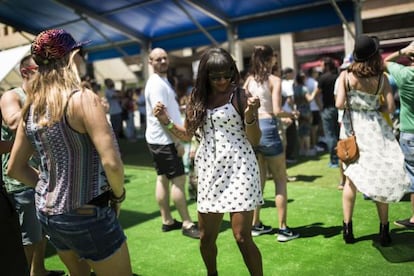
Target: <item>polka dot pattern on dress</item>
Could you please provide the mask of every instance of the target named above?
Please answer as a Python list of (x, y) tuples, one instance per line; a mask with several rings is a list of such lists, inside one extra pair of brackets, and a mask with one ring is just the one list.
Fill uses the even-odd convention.
[(263, 204), (260, 182), (259, 170), (256, 157), (252, 147), (246, 136), (243, 123), (241, 117), (230, 101), (229, 103), (211, 110), (207, 110), (207, 119), (203, 127), (205, 134), (200, 143), (196, 156), (196, 164), (198, 171), (198, 211), (202, 213), (219, 213), (245, 211), (254, 210), (258, 205)]

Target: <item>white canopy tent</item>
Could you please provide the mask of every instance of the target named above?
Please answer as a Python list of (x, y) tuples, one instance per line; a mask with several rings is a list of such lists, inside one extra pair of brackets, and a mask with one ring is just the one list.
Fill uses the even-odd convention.
[(4, 90), (8, 89), (12, 87), (21, 85), (21, 79), (18, 68), (20, 61), (23, 57), (29, 53), (30, 49), (30, 45), (25, 45), (2, 51), (0, 51), (0, 85)]
[(105, 78), (111, 78), (117, 85), (120, 81), (124, 81), (127, 83), (135, 83), (138, 81), (136, 76), (122, 59), (123, 58), (113, 58), (109, 59), (101, 60), (93, 62), (95, 77), (98, 83), (103, 84)]

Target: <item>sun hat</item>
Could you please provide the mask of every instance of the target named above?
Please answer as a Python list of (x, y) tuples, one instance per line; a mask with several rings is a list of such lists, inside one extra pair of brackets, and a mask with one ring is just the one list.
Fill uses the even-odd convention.
[(372, 37), (365, 35), (362, 35), (358, 36), (355, 42), (353, 54), (353, 59), (358, 62), (362, 62), (366, 61), (372, 57), (377, 53), (378, 53), (379, 47), (379, 41), (377, 37)]
[(346, 69), (350, 66), (353, 61), (353, 55), (351, 54), (349, 54), (344, 57), (343, 62), (340, 67), (341, 70)]
[(62, 29), (51, 29), (40, 32), (35, 38), (32, 43), (31, 48), (31, 52), (33, 57), (37, 64), (48, 64), (50, 60), (55, 60), (60, 59), (64, 57), (74, 49), (78, 48), (90, 43), (90, 41), (80, 42), (75, 41), (71, 34)]

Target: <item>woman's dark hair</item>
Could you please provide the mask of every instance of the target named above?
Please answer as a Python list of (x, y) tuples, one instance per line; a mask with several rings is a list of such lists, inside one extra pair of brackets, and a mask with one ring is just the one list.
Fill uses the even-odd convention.
[(209, 78), (209, 74), (220, 72), (231, 72), (231, 84), (235, 87), (240, 83), (240, 74), (232, 57), (228, 52), (221, 48), (210, 48), (203, 53), (198, 68), (198, 72), (194, 88), (191, 93), (186, 113), (186, 123), (187, 131), (190, 135), (194, 135), (197, 129), (201, 127), (205, 119), (207, 111), (207, 105), (208, 99), (211, 95), (211, 88)]
[(269, 68), (267, 64), (273, 57), (274, 56), (274, 52), (272, 48), (268, 45), (259, 45), (254, 47), (253, 52), (251, 56), (250, 67), (250, 73), (254, 76), (255, 80), (261, 83), (268, 79), (269, 75), (272, 74), (271, 68), (269, 71)]
[(324, 72), (331, 72), (335, 73), (337, 72), (337, 68), (333, 59), (329, 57), (324, 57), (322, 60), (324, 67)]
[(295, 80), (297, 85), (305, 85), (305, 83), (306, 75), (301, 71), (299, 71), (296, 76)]
[(368, 60), (361, 62), (354, 61), (348, 68), (348, 72), (352, 72), (354, 74), (358, 77), (363, 78), (371, 77), (381, 75), (384, 71), (384, 66), (382, 58), (379, 52), (378, 52), (373, 56), (368, 59)]

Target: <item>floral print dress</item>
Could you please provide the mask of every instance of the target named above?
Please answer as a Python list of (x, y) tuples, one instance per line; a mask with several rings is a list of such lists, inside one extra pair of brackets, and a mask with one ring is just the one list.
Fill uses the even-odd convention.
[[(376, 201), (383, 202), (396, 202), (400, 200), (408, 190), (409, 184), (409, 180), (404, 168), (404, 156), (390, 126), (379, 111), (380, 103), (379, 94), (375, 95), (362, 92), (351, 88), (348, 94), (351, 108), (352, 122), (360, 155), (359, 160), (354, 163), (344, 167), (344, 174), (350, 178), (358, 190)], [(345, 110), (340, 133), (340, 138), (344, 138), (350, 135), (351, 130), (350, 126), (349, 113)]]

